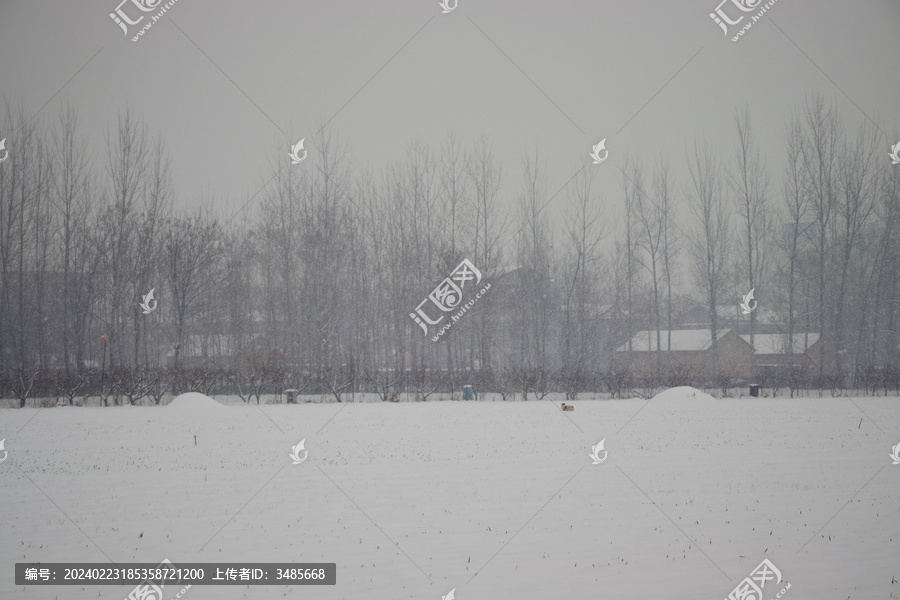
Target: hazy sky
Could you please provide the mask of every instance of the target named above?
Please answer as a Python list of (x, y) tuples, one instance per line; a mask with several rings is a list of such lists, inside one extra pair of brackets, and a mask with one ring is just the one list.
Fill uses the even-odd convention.
[[(885, 161), (900, 121), (900, 1), (779, 0), (736, 44), (708, 17), (720, 0), (461, 1), (453, 12), (443, 15), (437, 0), (300, 2), (290, 1), (180, 0), (134, 44), (109, 17), (120, 0), (0, 0), (0, 100), (21, 100), (30, 112), (55, 119), (63, 100), (75, 104), (101, 167), (106, 132), (127, 104), (163, 139), (171, 156), (179, 206), (195, 206), (203, 193), (216, 197), (226, 218), (271, 176), (273, 161), (288, 161), (289, 145), (305, 136), (309, 159), (295, 168), (315, 168), (315, 131), (323, 123), (344, 142), (353, 164), (377, 172), (401, 155), (416, 136), (437, 150), (451, 129), (465, 142), (487, 133), (504, 168), (503, 192), (509, 197), (521, 188), (521, 156), (536, 149), (545, 163), (548, 187), (553, 194), (589, 159), (590, 146), (605, 137), (610, 159), (597, 167), (596, 187), (613, 206), (621, 201), (619, 170), (626, 151), (642, 158), (647, 172), (660, 154), (668, 156), (679, 184), (685, 181), (685, 150), (696, 138), (706, 138), (723, 153), (734, 146), (733, 110), (747, 104), (777, 191), (780, 186), (785, 121), (809, 94), (819, 93), (836, 102), (850, 132), (868, 115), (882, 126)], [(566, 200), (563, 193), (550, 206), (556, 216)], [(9, 150), (14, 152), (14, 135), (0, 130)], [(133, 18), (140, 14), (128, 1), (122, 8)]]

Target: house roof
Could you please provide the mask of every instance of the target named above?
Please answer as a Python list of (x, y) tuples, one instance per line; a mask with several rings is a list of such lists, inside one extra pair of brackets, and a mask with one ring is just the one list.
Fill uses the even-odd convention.
[[(671, 345), (672, 351), (702, 351), (708, 349), (711, 345), (711, 333), (709, 329), (684, 329), (671, 331)], [(632, 350), (640, 352), (656, 351), (656, 330), (647, 330), (636, 333), (631, 340)], [(668, 349), (668, 330), (662, 330), (661, 335), (661, 344), (664, 351)], [(728, 328), (717, 331), (717, 341), (732, 331)], [(622, 352), (628, 351), (628, 344), (626, 343), (616, 350)]]
[[(808, 336), (808, 346), (811, 346), (818, 341), (819, 335), (815, 333), (796, 333), (793, 337), (793, 349), (788, 348), (788, 336), (784, 334), (755, 334), (753, 338), (754, 353), (759, 355), (800, 354), (806, 353), (807, 348), (805, 345), (806, 336)], [(740, 335), (741, 338), (750, 343), (750, 335)]]

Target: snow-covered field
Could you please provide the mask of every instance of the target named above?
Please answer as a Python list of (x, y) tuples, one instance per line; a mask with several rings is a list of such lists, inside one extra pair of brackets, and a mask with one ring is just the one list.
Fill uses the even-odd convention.
[[(336, 586), (193, 586), (181, 598), (439, 599), (455, 588), (456, 600), (722, 599), (767, 556), (791, 585), (783, 599), (900, 599), (900, 467), (887, 456), (900, 439), (900, 401), (896, 398), (715, 399), (680, 388), (648, 400), (575, 401), (575, 412), (560, 412), (558, 395), (548, 401), (383, 403), (215, 406), (197, 402), (161, 407), (0, 409), (0, 436), (9, 454), (0, 471), (0, 598), (123, 599), (133, 586), (15, 586), (14, 562), (255, 562), (336, 562)], [(294, 466), (288, 454), (305, 437), (309, 459)], [(588, 454), (604, 438), (608, 459), (594, 466)], [(768, 584), (762, 600), (771, 600), (783, 586)]]

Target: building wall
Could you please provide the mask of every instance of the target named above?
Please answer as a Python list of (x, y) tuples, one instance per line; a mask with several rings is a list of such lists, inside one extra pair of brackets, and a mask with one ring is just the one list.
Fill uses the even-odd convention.
[[(720, 373), (735, 379), (750, 379), (752, 367), (752, 351), (748, 344), (732, 331), (721, 338), (718, 342)], [(664, 351), (660, 353), (659, 360), (664, 372), (669, 367), (686, 375), (688, 379), (712, 379), (714, 372), (712, 357), (712, 348), (700, 351), (674, 351), (670, 353)], [(630, 366), (630, 373), (636, 377), (647, 377), (657, 375), (657, 352), (618, 352), (614, 362), (618, 366)]]
[[(731, 331), (720, 339), (718, 343), (721, 370), (722, 374), (735, 379), (749, 379), (752, 371), (752, 348), (733, 331)], [(711, 363), (712, 349), (708, 350), (709, 362)]]

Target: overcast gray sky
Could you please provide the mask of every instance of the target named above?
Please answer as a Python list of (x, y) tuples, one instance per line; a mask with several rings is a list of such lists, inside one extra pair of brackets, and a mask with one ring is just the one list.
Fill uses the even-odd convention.
[[(820, 93), (837, 104), (849, 132), (868, 116), (882, 125), (885, 159), (900, 122), (900, 1), (779, 0), (736, 44), (709, 17), (719, 0), (484, 1), (460, 0), (455, 11), (443, 15), (437, 0), (350, 0), (329, 2), (204, 0), (180, 0), (134, 44), (109, 17), (120, 0), (0, 0), (0, 99), (21, 100), (30, 112), (54, 118), (65, 98), (75, 104), (99, 160), (103, 158), (105, 133), (127, 104), (164, 140), (172, 159), (179, 206), (194, 207), (204, 191), (218, 198), (225, 218), (268, 179), (273, 158), (287, 160), (289, 145), (304, 137), (312, 158), (317, 125), (330, 120), (328, 129), (345, 142), (353, 164), (376, 172), (400, 155), (415, 136), (437, 149), (451, 129), (467, 142), (484, 132), (491, 138), (504, 170), (503, 192), (509, 197), (520, 189), (522, 154), (538, 150), (546, 165), (547, 185), (553, 193), (587, 162), (591, 145), (605, 137), (610, 154), (595, 185), (611, 204), (620, 202), (619, 171), (625, 151), (643, 158), (647, 172), (659, 154), (668, 155), (679, 184), (685, 181), (685, 151), (695, 138), (705, 138), (724, 152), (734, 146), (733, 110), (748, 104), (758, 140), (779, 191), (785, 119), (811, 94)], [(566, 201), (561, 193), (550, 207), (555, 216)], [(143, 15), (128, 2), (122, 7), (132, 16)]]

